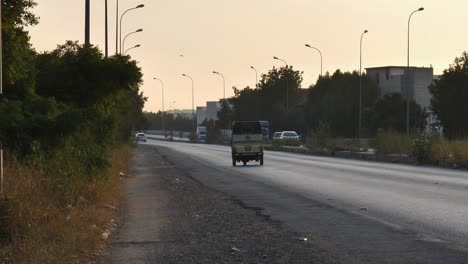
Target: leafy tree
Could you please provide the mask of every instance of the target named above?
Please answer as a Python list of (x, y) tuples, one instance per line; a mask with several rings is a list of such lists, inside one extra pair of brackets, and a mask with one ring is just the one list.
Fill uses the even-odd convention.
[[(395, 93), (391, 94), (387, 94), (382, 97), (378, 98), (376, 102), (371, 107), (366, 109), (364, 115), (364, 120), (367, 125), (372, 131), (374, 134), (379, 129), (397, 131), (402, 133), (406, 131), (406, 98), (399, 93)], [(421, 131), (425, 126), (428, 115), (419, 104), (418, 105), (413, 99), (410, 103), (410, 119), (411, 129), (414, 131)]]
[[(253, 89), (249, 87), (241, 90), (233, 86), (235, 96), (229, 99), (229, 102), (232, 107), (232, 121), (237, 120), (243, 120), (247, 121), (256, 120), (266, 120), (270, 122), (271, 131), (294, 130), (303, 131), (304, 127), (303, 116), (302, 111), (299, 110), (299, 103), (301, 99), (300, 86), (302, 82), (302, 72), (295, 71), (292, 66), (278, 68), (274, 68), (267, 73), (269, 74), (263, 74), (257, 89)], [(286, 108), (286, 100), (287, 96), (289, 101), (289, 112)], [(230, 115), (229, 109), (224, 108), (221, 110)]]
[(33, 0), (1, 0), (2, 8), (2, 26), (1, 31), (3, 39), (3, 82), (4, 94), (11, 100), (24, 98), (25, 94), (32, 92), (33, 88), (34, 66), (34, 52), (29, 41), (29, 36), (24, 27), (36, 25), (38, 21), (37, 17), (29, 10), (37, 5)]
[[(309, 128), (316, 130), (324, 123), (329, 125), (332, 136), (349, 137), (357, 137), (359, 128), (359, 75), (356, 71), (352, 73), (348, 72), (344, 73), (338, 70), (332, 75), (327, 74), (319, 79), (315, 86), (312, 86), (309, 91), (307, 103), (305, 109), (305, 117)], [(364, 75), (362, 78), (362, 109), (371, 106), (378, 96), (379, 92), (376, 84)]]
[(233, 111), (232, 106), (229, 102), (229, 100), (220, 100), (221, 109), (219, 110), (217, 114), (219, 127), (223, 129), (229, 129), (233, 121), (234, 112)]
[(453, 64), (449, 68), (445, 70), (443, 74), (439, 80), (435, 80), (433, 84), (428, 88), (432, 96), (430, 109), (438, 118), (444, 129), (444, 134), (451, 139), (464, 137), (468, 136), (468, 53), (464, 52), (461, 57), (456, 58)]

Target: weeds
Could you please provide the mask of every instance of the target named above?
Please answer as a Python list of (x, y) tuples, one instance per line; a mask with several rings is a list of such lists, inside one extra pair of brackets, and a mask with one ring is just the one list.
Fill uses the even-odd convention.
[(408, 155), (411, 153), (413, 140), (409, 137), (403, 134), (397, 132), (391, 131), (382, 131), (378, 133), (375, 141), (377, 150), (378, 153), (386, 155), (389, 154), (404, 154)]
[(103, 242), (101, 234), (115, 213), (104, 205), (119, 203), (119, 172), (127, 170), (126, 166), (130, 153), (129, 147), (123, 147), (113, 152), (110, 158), (111, 165), (102, 179), (85, 181), (72, 177), (69, 182), (65, 182), (55, 175), (51, 175), (38, 165), (23, 165), (13, 159), (9, 160), (5, 172), (6, 176), (7, 201), (3, 205), (4, 212), (2, 216), (4, 220), (2, 224), (6, 225), (8, 232), (4, 239), (4, 245), (0, 250), (1, 262), (6, 263), (72, 263), (85, 262)]

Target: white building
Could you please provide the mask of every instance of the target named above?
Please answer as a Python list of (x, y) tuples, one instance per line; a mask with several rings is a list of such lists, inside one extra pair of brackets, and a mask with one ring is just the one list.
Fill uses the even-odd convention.
[(200, 106), (196, 108), (196, 115), (197, 125), (201, 125), (206, 118), (207, 120), (206, 107), (200, 107)]
[(218, 120), (218, 115), (217, 117), (218, 112), (221, 108), (221, 104), (219, 102), (213, 101), (208, 101), (210, 102), (206, 102), (206, 106), (201, 106), (197, 107), (196, 115), (197, 119), (197, 123), (198, 125), (202, 124), (205, 120)]
[[(408, 72), (408, 68), (404, 66), (389, 66), (385, 67), (366, 68), (369, 79), (376, 81), (382, 95), (390, 93), (401, 93), (406, 97), (409, 86), (409, 98), (414, 100), (423, 107), (427, 109), (429, 107), (431, 96), (428, 88), (434, 80), (433, 68), (417, 67), (410, 67)], [(409, 77), (407, 76), (409, 71)]]

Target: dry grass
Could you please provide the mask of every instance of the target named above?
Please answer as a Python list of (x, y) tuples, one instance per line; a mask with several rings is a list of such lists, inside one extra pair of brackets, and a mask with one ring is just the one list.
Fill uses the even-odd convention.
[(127, 166), (130, 155), (130, 147), (124, 147), (113, 152), (111, 161), (112, 167), (108, 170), (109, 176), (105, 181), (98, 182), (58, 184), (56, 180), (36, 167), (24, 167), (13, 161), (9, 161), (5, 171), (6, 179), (7, 201), (2, 203), (3, 211), (2, 225), (5, 229), (4, 242), (0, 250), (0, 259), (2, 263), (88, 263), (89, 257), (96, 252), (97, 248), (102, 247), (104, 243), (101, 237), (104, 230), (115, 214), (115, 209), (107, 205), (117, 205), (120, 197), (120, 171), (127, 171)]
[(432, 146), (432, 155), (433, 159), (442, 163), (447, 162), (461, 165), (468, 166), (468, 139), (460, 141), (449, 141), (445, 140), (435, 141)]
[(376, 140), (376, 146), (378, 153), (383, 154), (411, 154), (411, 149), (413, 142), (412, 138), (400, 133), (396, 132), (388, 131), (384, 131), (386, 132), (381, 132), (377, 135)]

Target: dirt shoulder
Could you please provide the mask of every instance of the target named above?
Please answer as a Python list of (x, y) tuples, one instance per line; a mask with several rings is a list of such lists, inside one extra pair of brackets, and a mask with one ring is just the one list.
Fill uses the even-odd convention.
[(130, 177), (127, 181), (127, 198), (122, 211), (123, 225), (112, 240), (106, 263), (337, 263), (332, 255), (308, 241), (298, 240), (305, 235), (288, 231), (281, 223), (272, 221), (257, 208), (247, 208), (241, 203), (224, 194), (209, 188), (190, 177), (189, 172), (185, 172), (168, 162), (154, 147), (139, 145), (136, 151), (136, 157), (131, 167)]

